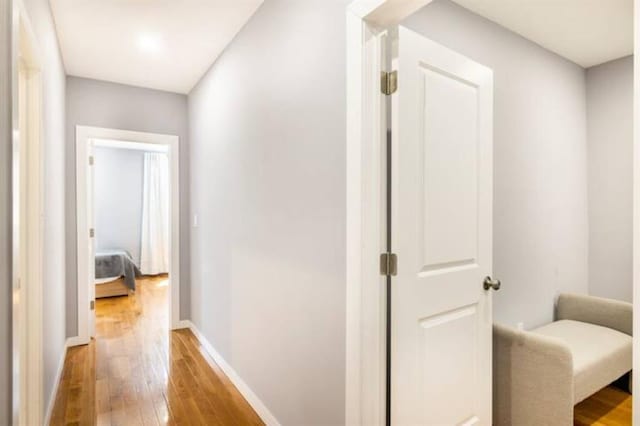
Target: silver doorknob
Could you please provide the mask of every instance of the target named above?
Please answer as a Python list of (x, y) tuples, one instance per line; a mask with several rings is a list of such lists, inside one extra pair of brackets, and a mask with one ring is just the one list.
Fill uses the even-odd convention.
[(486, 276), (484, 280), (483, 286), (485, 290), (488, 290), (492, 289), (496, 291), (500, 290), (501, 284), (500, 280), (493, 280), (490, 276)]

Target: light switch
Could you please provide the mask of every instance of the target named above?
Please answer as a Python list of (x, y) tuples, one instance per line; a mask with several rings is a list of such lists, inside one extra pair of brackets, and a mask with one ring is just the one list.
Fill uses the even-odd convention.
[(198, 226), (198, 216), (199, 215), (195, 214), (193, 216), (193, 228), (197, 228)]

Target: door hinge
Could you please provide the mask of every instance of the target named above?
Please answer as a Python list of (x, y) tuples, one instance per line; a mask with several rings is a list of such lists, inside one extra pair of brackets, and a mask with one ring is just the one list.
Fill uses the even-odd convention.
[(93, 310), (91, 311), (95, 310), (95, 302), (96, 301), (92, 300), (90, 302), (90, 310)]
[(89, 165), (92, 166), (94, 165), (94, 156), (89, 156)]
[(90, 238), (94, 238), (95, 236), (95, 232), (94, 228), (90, 228), (89, 233)]
[(380, 256), (380, 271), (381, 275), (386, 276), (397, 276), (397, 255), (393, 253), (382, 253)]
[(398, 85), (398, 78), (397, 71), (387, 72), (382, 71), (381, 76), (381, 90), (383, 94), (387, 95), (391, 95), (397, 91)]

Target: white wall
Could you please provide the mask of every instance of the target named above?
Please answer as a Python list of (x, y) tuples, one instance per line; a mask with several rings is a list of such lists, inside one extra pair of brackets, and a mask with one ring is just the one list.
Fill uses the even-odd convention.
[(494, 69), (494, 276), (503, 282), (503, 288), (494, 295), (494, 317), (497, 322), (514, 325), (522, 321), (527, 329), (553, 320), (553, 299), (559, 291), (586, 293), (588, 289), (588, 263), (587, 172), (585, 75), (582, 68), (497, 25), (446, 0), (437, 0), (406, 21), (405, 25), (444, 45)]
[(344, 423), (345, 374), (345, 181), (346, 177), (345, 72), (345, 7), (349, 0), (267, 0), (189, 96), (192, 212), (199, 215), (199, 227), (192, 230), (192, 321), (283, 425), (336, 425)]
[[(75, 126), (80, 125), (175, 135), (180, 137), (180, 248), (181, 254), (180, 277), (180, 319), (190, 318), (190, 281), (189, 276), (191, 259), (189, 252), (189, 154), (187, 97), (184, 95), (76, 77), (67, 77), (67, 129), (65, 153), (69, 166), (66, 171), (66, 187), (69, 194), (74, 194), (76, 189), (75, 178)], [(76, 240), (76, 208), (75, 197), (68, 197), (66, 205), (67, 211), (67, 260), (66, 264), (67, 278), (67, 313), (66, 328), (68, 337), (77, 336), (77, 292), (76, 277), (77, 273)]]
[(66, 282), (65, 259), (65, 200), (66, 196), (65, 177), (65, 72), (60, 52), (52, 14), (47, 0), (24, 0), (25, 5), (38, 41), (43, 70), (43, 117), (44, 195), (44, 246), (43, 303), (44, 400), (47, 405), (55, 384), (56, 374), (63, 354), (66, 339), (65, 326), (65, 286)]
[(589, 204), (589, 292), (594, 295), (632, 302), (632, 295), (633, 175), (633, 56), (624, 58), (587, 69), (587, 80)]
[(140, 258), (143, 188), (144, 151), (136, 150), (101, 147), (95, 147), (94, 152), (94, 192), (96, 243), (97, 250), (122, 249), (127, 250), (132, 256), (136, 264), (140, 266)]

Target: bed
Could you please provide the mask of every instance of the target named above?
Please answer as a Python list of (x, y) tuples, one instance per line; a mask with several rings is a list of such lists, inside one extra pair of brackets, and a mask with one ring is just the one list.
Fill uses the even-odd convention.
[(120, 296), (129, 295), (130, 292), (135, 292), (136, 287), (136, 283), (135, 279), (141, 275), (140, 271), (129, 253), (124, 250), (108, 250), (96, 253), (95, 260), (95, 272), (96, 298)]

